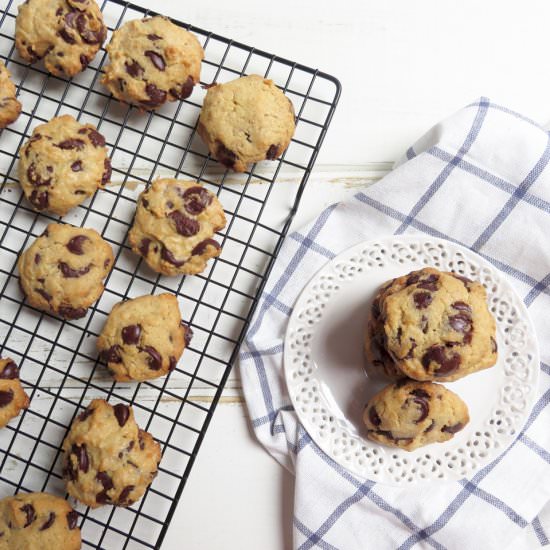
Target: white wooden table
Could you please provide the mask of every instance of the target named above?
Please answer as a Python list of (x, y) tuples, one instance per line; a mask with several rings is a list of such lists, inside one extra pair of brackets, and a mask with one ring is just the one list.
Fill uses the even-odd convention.
[[(544, 124), (550, 121), (550, 73), (547, 69), (550, 36), (547, 31), (550, 3), (540, 0), (523, 3), (507, 0), (444, 2), (437, 0), (410, 2), (406, 0), (349, 0), (345, 2), (280, 0), (276, 3), (241, 0), (222, 2), (211, 0), (188, 0), (184, 2), (135, 0), (138, 4), (254, 46), (318, 68), (341, 79), (343, 96), (293, 226), (299, 227), (329, 205), (377, 181), (416, 138), (438, 120), (483, 94)], [(292, 547), (293, 479), (256, 442), (248, 424), (237, 369), (233, 370), (162, 548), (166, 550), (209, 550), (228, 548), (273, 550)], [(191, 399), (209, 401), (213, 393), (207, 388), (196, 387)], [(281, 185), (296, 185), (291, 173)], [(285, 197), (284, 187), (279, 194), (281, 202)]]

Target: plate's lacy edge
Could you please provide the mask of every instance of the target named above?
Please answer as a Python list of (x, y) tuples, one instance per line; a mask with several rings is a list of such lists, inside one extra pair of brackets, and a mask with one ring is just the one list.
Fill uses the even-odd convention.
[[(414, 242), (396, 240), (390, 243), (379, 242), (370, 244), (343, 262), (331, 262), (315, 279), (308, 291), (306, 301), (298, 311), (295, 307), (294, 329), (286, 340), (292, 365), (285, 365), (290, 392), (297, 409), (297, 414), (312, 436), (331, 457), (357, 474), (374, 480), (400, 484), (433, 479), (441, 480), (468, 477), (508, 447), (525, 422), (534, 398), (536, 374), (536, 355), (528, 350), (536, 350), (536, 342), (528, 323), (521, 313), (522, 309), (521, 301), (499, 273), (473, 261), (451, 243), (426, 240)], [(499, 354), (504, 358), (505, 382), (490, 416), (469, 439), (450, 451), (429, 446), (422, 454), (413, 458), (402, 457), (403, 453), (380, 452), (377, 445), (351, 432), (349, 427), (331, 414), (329, 404), (312, 376), (315, 366), (311, 359), (310, 345), (316, 325), (321, 320), (324, 309), (332, 297), (342, 286), (351, 282), (366, 270), (385, 267), (388, 262), (405, 265), (411, 263), (435, 267), (443, 271), (453, 271), (482, 283), (487, 290), (489, 306), (502, 330), (499, 345)], [(296, 307), (303, 301), (301, 296)]]

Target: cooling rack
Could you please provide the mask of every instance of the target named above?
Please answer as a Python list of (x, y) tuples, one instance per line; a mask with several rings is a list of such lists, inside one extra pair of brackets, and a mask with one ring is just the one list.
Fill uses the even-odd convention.
[[(69, 80), (48, 75), (41, 63), (29, 66), (18, 57), (13, 44), (18, 1), (9, 0), (0, 14), (0, 55), (12, 73), (24, 109), (18, 120), (0, 134), (0, 355), (12, 357), (21, 366), (21, 378), (31, 398), (31, 407), (0, 432), (0, 498), (21, 491), (45, 491), (65, 495), (61, 471), (60, 445), (73, 418), (95, 397), (133, 405), (137, 422), (160, 442), (164, 453), (158, 475), (143, 498), (128, 509), (106, 506), (94, 511), (77, 504), (84, 548), (127, 549), (160, 548), (250, 319), (278, 251), (294, 215), (340, 96), (340, 83), (330, 75), (184, 23), (174, 22), (195, 33), (205, 48), (201, 85), (227, 81), (252, 72), (270, 77), (294, 103), (297, 123), (295, 138), (281, 159), (256, 165), (243, 175), (225, 172), (210, 156), (196, 133), (196, 124), (205, 90), (198, 85), (188, 100), (165, 106), (156, 113), (144, 113), (114, 100), (98, 82), (107, 55), (103, 48), (84, 72)], [(18, 288), (17, 256), (57, 217), (31, 211), (17, 184), (17, 152), (35, 126), (61, 114), (72, 114), (81, 121), (95, 124), (107, 140), (113, 166), (113, 184), (63, 218), (63, 222), (94, 228), (114, 247), (116, 261), (103, 295), (82, 320), (64, 321), (28, 306)], [(201, 275), (169, 278), (157, 275), (131, 252), (126, 239), (140, 190), (159, 175), (198, 180), (220, 197), (229, 223), (218, 236), (224, 251)], [(122, 299), (171, 291), (177, 296), (185, 322), (190, 325), (195, 336), (175, 370), (166, 378), (139, 384), (114, 383), (98, 359), (94, 343), (113, 305)], [(110, 33), (127, 21), (157, 13), (119, 0), (99, 2)], [(195, 400), (195, 388), (210, 389), (212, 400)], [(284, 193), (285, 211), (275, 206), (277, 193)], [(300, 185), (289, 185), (288, 173)]]

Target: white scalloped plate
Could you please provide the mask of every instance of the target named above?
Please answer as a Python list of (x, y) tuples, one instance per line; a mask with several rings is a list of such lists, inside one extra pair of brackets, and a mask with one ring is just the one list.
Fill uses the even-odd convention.
[[(417, 236), (392, 237), (360, 244), (342, 253), (323, 267), (306, 286), (293, 309), (286, 334), (284, 352), (284, 367), (289, 393), (299, 419), (318, 446), (337, 463), (361, 477), (392, 485), (403, 485), (423, 481), (443, 481), (468, 477), (506, 450), (526, 422), (535, 400), (539, 370), (539, 350), (532, 324), (523, 302), (500, 272), (479, 256), (461, 246), (436, 238)], [(368, 376), (364, 368), (363, 342), (368, 312), (375, 290), (385, 281), (426, 266), (432, 266), (445, 271), (453, 271), (483, 283), (488, 293), (488, 303), (497, 321), (498, 362), (494, 367), (445, 385), (459, 395), (468, 405), (471, 422), (450, 441), (426, 446), (411, 452), (382, 446), (368, 440), (362, 418), (363, 409), (369, 398), (387, 383)]]

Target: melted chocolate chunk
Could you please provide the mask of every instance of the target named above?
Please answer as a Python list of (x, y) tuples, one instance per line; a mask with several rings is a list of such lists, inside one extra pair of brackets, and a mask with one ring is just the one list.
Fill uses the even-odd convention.
[(205, 189), (199, 186), (194, 186), (186, 189), (183, 194), (184, 203), (184, 207), (187, 212), (192, 215), (197, 215), (204, 211), (212, 202), (213, 198), (211, 194)]
[(173, 371), (176, 367), (177, 363), (177, 359), (174, 356), (170, 356), (169, 359), (169, 366), (168, 370), (171, 371)]
[(452, 304), (451, 303), (451, 307), (457, 310), (466, 312), (471, 313), (471, 308), (469, 305), (462, 301), (457, 301)]
[(185, 82), (174, 88), (171, 88), (170, 91), (171, 95), (178, 99), (183, 100), (189, 97), (193, 90), (195, 83), (192, 77), (190, 75)]
[(30, 504), (25, 504), (19, 509), (26, 514), (26, 521), (23, 527), (25, 528), (32, 524), (35, 520), (36, 519), (36, 515), (34, 507)]
[(413, 338), (409, 338), (410, 343), (410, 347), (408, 352), (406, 356), (405, 355), (405, 359), (409, 359), (413, 358), (413, 353), (417, 346), (416, 340)]
[(90, 408), (86, 408), (85, 410), (78, 415), (78, 420), (81, 422), (85, 421), (94, 411), (94, 409)]
[(81, 160), (77, 160), (71, 164), (71, 170), (74, 172), (78, 172), (82, 171), (82, 162)]
[(34, 207), (38, 210), (43, 210), (48, 207), (50, 202), (49, 199), (48, 192), (44, 191), (40, 192), (35, 189), (31, 194), (29, 200)]
[(421, 329), (424, 334), (426, 334), (428, 331), (428, 319), (426, 316), (422, 315), (421, 322)]
[(141, 327), (138, 323), (134, 325), (130, 325), (123, 328), (121, 332), (123, 343), (130, 345), (134, 345), (139, 343), (141, 332)]
[(436, 284), (439, 279), (439, 275), (432, 274), (427, 277), (423, 279), (418, 283), (417, 288), (425, 289), (426, 290), (435, 291), (437, 290), (437, 286)]
[(83, 70), (86, 69), (90, 61), (90, 60), (86, 55), (82, 54), (81, 54), (79, 59)]
[(162, 358), (158, 351), (154, 347), (150, 346), (146, 346), (142, 348), (139, 348), (150, 356), (147, 359), (148, 364), (150, 369), (156, 371), (162, 369)]
[(6, 407), (8, 405), (13, 401), (14, 396), (13, 389), (12, 391), (11, 389), (6, 391), (0, 390), (0, 408)]
[(95, 31), (87, 27), (87, 22), (84, 14), (80, 14), (76, 19), (76, 27), (82, 39), (85, 43), (93, 45), (102, 43), (105, 39), (106, 35), (106, 30), (105, 26), (101, 25), (99, 29)]
[(103, 147), (106, 145), (106, 141), (103, 135), (98, 132), (98, 131), (94, 129), (90, 129), (88, 135), (89, 138), (91, 142), (94, 147)]
[(149, 58), (154, 66), (160, 71), (165, 71), (166, 65), (165, 61), (162, 55), (156, 52), (151, 50), (146, 50), (148, 51), (145, 51), (144, 55)]
[(192, 255), (202, 255), (205, 251), (208, 246), (212, 246), (217, 249), (215, 250), (220, 250), (221, 246), (215, 240), (211, 239), (205, 239), (197, 245), (196, 245), (192, 251)]
[(406, 286), (409, 286), (418, 282), (420, 278), (420, 276), (418, 273), (414, 273), (409, 275), (406, 281)]
[(3, 368), (0, 372), (0, 379), (15, 379), (19, 378), (19, 372), (17, 367), (15, 363), (10, 360)]
[(58, 266), (62, 273), (63, 277), (68, 278), (77, 278), (82, 276), (88, 273), (91, 269), (92, 265), (90, 264), (82, 268), (78, 269), (74, 269), (70, 267), (67, 263), (63, 262), (58, 262)]
[(414, 302), (417, 309), (425, 309), (431, 304), (433, 299), (433, 295), (429, 292), (416, 292), (413, 296)]
[(470, 315), (466, 313), (459, 313), (448, 318), (449, 324), (455, 331), (463, 333), (470, 333), (472, 329), (472, 319)]
[[(39, 174), (37, 173), (35, 164), (31, 163), (27, 170), (27, 176), (29, 183), (33, 186), (50, 186), (52, 181), (52, 176), (48, 179), (44, 178)], [(50, 169), (53, 167), (48, 167), (48, 171), (51, 173), (53, 169)]]
[(462, 282), (468, 291), (470, 291), (470, 284), (474, 283), (473, 282), (473, 281), (465, 277), (455, 273), (452, 273), (452, 277), (453, 275), (454, 277)]
[(52, 300), (52, 296), (47, 292), (43, 289), (35, 288), (34, 290), (40, 295), (48, 302), (49, 302)]
[(279, 146), (278, 148), (278, 145), (271, 144), (266, 153), (266, 159), (269, 160), (274, 160), (277, 158)]
[(78, 465), (78, 469), (84, 473), (87, 473), (89, 469), (89, 460), (86, 448), (86, 444), (79, 445), (73, 444), (71, 448), (71, 453), (76, 457)]
[(112, 173), (112, 169), (111, 162), (109, 158), (104, 159), (104, 172), (102, 176), (101, 185), (106, 185), (109, 181), (111, 177)]
[(457, 423), (457, 424), (449, 426), (443, 426), (441, 430), (443, 432), (454, 434), (461, 430), (464, 426), (462, 423)]
[(125, 65), (126, 72), (131, 76), (135, 78), (139, 78), (143, 75), (144, 71), (143, 67), (136, 61), (132, 59), (132, 62), (126, 62)]
[(119, 505), (128, 505), (132, 503), (128, 500), (128, 498), (130, 493), (135, 489), (135, 485), (129, 485), (125, 487), (124, 487), (119, 496), (118, 501)]
[(151, 243), (150, 239), (144, 238), (146, 239), (142, 239), (138, 248), (141, 255), (145, 257), (147, 256), (149, 251), (149, 247)]
[(200, 228), (200, 224), (198, 221), (188, 217), (181, 212), (177, 210), (171, 212), (168, 216), (174, 222), (176, 230), (179, 234), (185, 237), (189, 237), (195, 235), (199, 232)]
[(130, 415), (130, 410), (128, 406), (124, 404), (118, 404), (113, 407), (115, 416), (117, 420), (120, 427), (123, 427), (127, 422)]
[(39, 531), (43, 531), (49, 529), (53, 524), (57, 515), (53, 512), (51, 512), (48, 517), (48, 518), (44, 524), (39, 528)]
[(104, 488), (105, 490), (109, 490), (113, 488), (114, 486), (112, 479), (106, 472), (102, 471), (96, 474), (96, 480), (98, 480)]
[(381, 422), (381, 420), (374, 406), (369, 409), (368, 418), (369, 416), (369, 421), (375, 426), (380, 426)]
[(161, 253), (161, 258), (165, 261), (175, 266), (175, 267), (179, 267), (183, 266), (186, 262), (186, 260), (181, 260), (181, 261), (176, 259), (172, 252), (165, 247), (163, 246)]
[(100, 355), (102, 360), (107, 363), (121, 363), (122, 359), (120, 355), (120, 351), (121, 349), (119, 345), (114, 345), (106, 350), (102, 350)]
[(492, 337), (491, 338), (490, 337), (491, 341), (492, 352), (495, 353), (497, 352), (497, 348), (498, 349), (496, 340)]
[(439, 368), (433, 372), (436, 377), (445, 376), (452, 373), (458, 369), (461, 362), (461, 358), (459, 354), (454, 352), (450, 352), (447, 355), (445, 346), (439, 345), (434, 345), (428, 349), (422, 358), (422, 365), (427, 372), (432, 362), (438, 363)]
[(83, 140), (76, 138), (70, 138), (57, 144), (57, 147), (63, 150), (81, 150), (85, 148), (85, 143)]
[(425, 397), (421, 396), (416, 396), (412, 401), (419, 407), (420, 413), (420, 417), (415, 421), (416, 425), (426, 419), (429, 413), (429, 405), (428, 401)]
[(67, 319), (71, 319), (73, 320), (81, 318), (85, 316), (87, 311), (86, 308), (75, 308), (71, 306), (60, 306), (58, 309), (58, 314), (63, 317)]
[(435, 428), (436, 421), (432, 419), (432, 423), (424, 430), (424, 433), (428, 433), (433, 430), (434, 426)]
[(186, 348), (188, 346), (189, 346), (193, 336), (193, 332), (191, 328), (182, 321), (181, 320), (181, 324), (185, 329), (185, 334), (184, 339)]
[(78, 513), (73, 510), (67, 513), (67, 520), (68, 526), (70, 530), (74, 530), (76, 528), (78, 519)]
[(430, 395), (424, 390), (420, 388), (419, 388), (412, 390), (410, 393), (415, 396), (427, 399), (429, 399)]
[(84, 242), (88, 241), (90, 239), (84, 235), (77, 235), (69, 240), (66, 246), (68, 250), (72, 253), (76, 255), (83, 255), (84, 253), (83, 246)]
[(64, 27), (58, 31), (59, 36), (67, 43), (71, 45), (75, 44), (76, 43), (76, 39), (71, 35), (67, 27)]
[(150, 34), (148, 34), (147, 37), (149, 40), (154, 42), (155, 41), (162, 39), (162, 37), (156, 34), (152, 33)]
[(231, 150), (226, 147), (222, 142), (218, 141), (216, 151), (216, 157), (219, 162), (228, 168), (233, 168), (237, 159), (237, 155)]
[(167, 96), (167, 92), (158, 88), (155, 84), (149, 83), (145, 86), (145, 91), (150, 99), (148, 100), (141, 100), (140, 103), (145, 106), (153, 108), (158, 106), (162, 104), (166, 101)]

